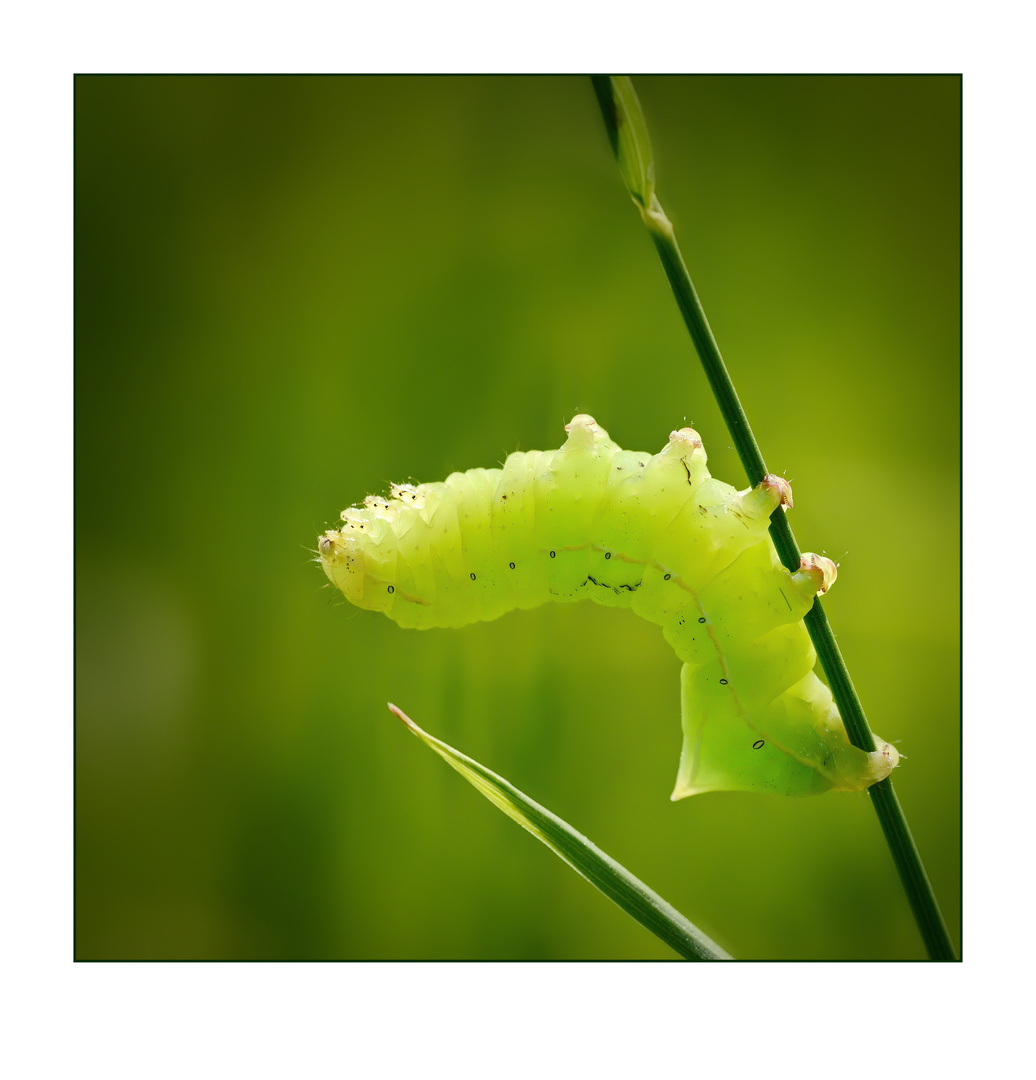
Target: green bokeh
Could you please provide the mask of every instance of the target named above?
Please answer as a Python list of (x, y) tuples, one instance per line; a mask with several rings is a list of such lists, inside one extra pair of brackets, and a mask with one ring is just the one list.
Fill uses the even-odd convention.
[[(922, 957), (923, 951), (867, 795), (796, 800), (727, 793), (669, 803), (679, 750), (679, 663), (655, 628), (627, 613), (581, 605), (547, 607), (460, 631), (411, 632), (335, 601), (307, 550), (342, 508), (398, 479), (439, 480), (452, 470), (498, 464), (510, 450), (556, 447), (573, 412), (591, 411), (621, 445), (655, 452), (686, 421), (702, 432), (715, 476), (745, 482), (645, 230), (621, 187), (589, 80), (563, 77), (80, 77), (76, 83), (76, 955), (81, 958), (667, 958), (673, 955), (480, 797), (389, 716), (392, 699), (424, 727), (502, 774), (592, 838), (737, 956), (763, 958)], [(793, 480), (799, 544), (839, 560), (842, 574), (825, 607), (874, 728), (906, 754), (895, 784), (956, 941), (960, 923), (960, 81), (954, 77), (736, 77), (637, 78), (655, 147), (659, 191), (770, 467)]]

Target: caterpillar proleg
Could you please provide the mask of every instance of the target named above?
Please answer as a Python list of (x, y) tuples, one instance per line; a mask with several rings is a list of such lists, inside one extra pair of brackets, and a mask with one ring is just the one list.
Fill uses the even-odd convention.
[(501, 468), (452, 473), (443, 483), (391, 486), (391, 499), (369, 496), (363, 507), (344, 510), (341, 525), (320, 535), (317, 555), (330, 581), (357, 607), (383, 612), (404, 628), (459, 627), (551, 601), (589, 600), (631, 610), (659, 626), (681, 660), (683, 746), (673, 800), (709, 791), (758, 791), (797, 796), (836, 790), (860, 791), (889, 775), (900, 759), (895, 747), (879, 740), (873, 754), (851, 745), (829, 690), (814, 673), (816, 656), (802, 620), (816, 597), (833, 585), (837, 569), (830, 559), (807, 553), (794, 574), (781, 565), (766, 529), (773, 510), (792, 505), (791, 488), (773, 475), (743, 492), (711, 477), (701, 439), (690, 427), (672, 432), (667, 445), (656, 455), (620, 449), (592, 417), (580, 413), (566, 427), (568, 438), (558, 451), (512, 453)]

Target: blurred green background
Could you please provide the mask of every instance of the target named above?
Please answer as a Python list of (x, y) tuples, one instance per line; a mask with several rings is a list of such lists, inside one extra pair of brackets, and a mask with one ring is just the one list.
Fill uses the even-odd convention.
[[(509, 451), (556, 447), (573, 412), (590, 411), (622, 446), (655, 452), (685, 422), (702, 432), (715, 476), (745, 484), (648, 237), (620, 184), (589, 80), (576, 77), (85, 77), (76, 79), (76, 956), (81, 959), (671, 958), (673, 954), (491, 806), (389, 716), (386, 700), (564, 816), (740, 958), (914, 958), (924, 954), (867, 795), (799, 799), (716, 793), (670, 804), (679, 750), (679, 662), (654, 627), (627, 613), (586, 605), (550, 606), (459, 631), (412, 632), (334, 600), (309, 550), (341, 509), (399, 479), (439, 480), (452, 470), (499, 464)], [(654, 142), (661, 197), (770, 466), (793, 481), (799, 544), (840, 561), (840, 580), (825, 605), (874, 728), (906, 755), (895, 784), (956, 941), (960, 922), (960, 80), (955, 77), (667, 77), (636, 78)]]

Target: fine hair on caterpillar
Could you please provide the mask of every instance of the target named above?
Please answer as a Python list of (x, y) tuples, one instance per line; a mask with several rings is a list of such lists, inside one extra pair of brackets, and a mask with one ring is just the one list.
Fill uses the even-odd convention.
[(673, 431), (658, 455), (621, 450), (591, 416), (580, 413), (565, 427), (569, 437), (558, 450), (512, 453), (499, 468), (456, 472), (440, 483), (390, 485), (390, 498), (373, 496), (341, 513), (342, 524), (318, 537), (318, 558), (330, 582), (354, 605), (386, 614), (404, 628), (457, 627), (552, 601), (592, 600), (605, 606), (626, 607), (659, 626), (681, 660), (683, 746), (673, 799), (710, 791), (740, 790), (802, 796), (830, 790), (862, 790), (888, 775), (899, 761), (895, 747), (880, 741), (872, 754), (851, 745), (829, 690), (814, 674), (816, 655), (802, 621), (814, 598), (831, 588), (838, 573), (833, 561), (807, 552), (794, 574), (781, 565), (766, 530), (772, 512), (793, 506), (790, 484), (773, 474), (742, 492), (710, 476), (702, 440), (691, 427)]

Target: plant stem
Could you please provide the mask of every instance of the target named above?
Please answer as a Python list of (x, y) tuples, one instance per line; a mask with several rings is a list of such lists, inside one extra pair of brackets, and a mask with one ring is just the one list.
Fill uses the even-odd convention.
[[(750, 482), (757, 485), (768, 471), (677, 244), (673, 228), (654, 192), (654, 168), (646, 124), (629, 77), (593, 76), (593, 83), (623, 179), (650, 233), (709, 382)], [(868, 790), (930, 958), (941, 960), (957, 959), (935, 896), (891, 782), (888, 777)], [(840, 711), (851, 743), (868, 752), (875, 750), (874, 737), (819, 598), (804, 620)], [(782, 563), (791, 571), (798, 570), (801, 554), (783, 509), (778, 507), (771, 518), (770, 533)]]

